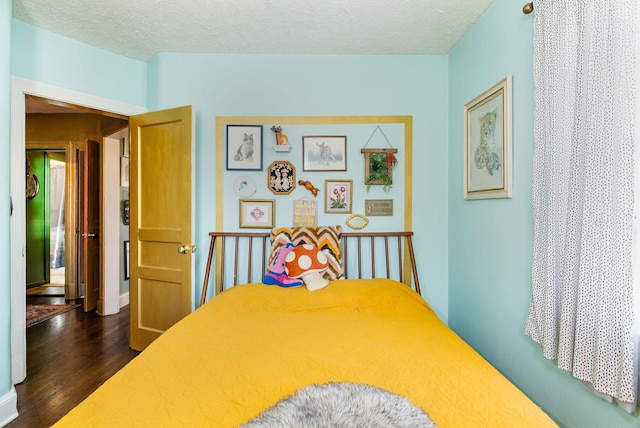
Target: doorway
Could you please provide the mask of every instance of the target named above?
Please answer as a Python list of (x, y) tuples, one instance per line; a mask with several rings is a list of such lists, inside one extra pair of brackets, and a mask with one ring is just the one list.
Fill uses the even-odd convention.
[[(13, 212), (11, 218), (11, 310), (12, 383), (17, 384), (26, 378), (25, 291), (26, 276), (25, 241), (26, 232), (25, 217), (26, 210), (25, 191), (25, 141), (27, 141), (27, 99), (33, 97), (59, 101), (49, 104), (58, 107), (76, 106), (88, 111), (109, 117), (117, 117), (124, 118), (145, 112), (146, 108), (78, 92), (12, 76), (11, 113), (11, 191), (13, 206)], [(120, 210), (118, 201), (104, 202), (103, 209), (114, 209), (117, 214)], [(119, 261), (119, 254), (104, 256)], [(65, 257), (68, 252), (69, 239), (66, 240)], [(70, 228), (69, 224), (65, 224), (65, 234)], [(117, 284), (108, 284), (115, 287), (118, 295)], [(116, 193), (120, 194), (119, 187)]]
[(54, 116), (42, 117), (42, 113), (30, 113), (27, 108), (27, 137), (36, 138), (25, 142), (26, 151), (27, 181), (38, 183), (37, 190), (30, 193), (31, 186), (27, 183), (26, 213), (26, 279), (27, 295), (61, 295), (68, 300), (84, 298), (84, 312), (95, 309), (104, 314), (98, 306), (101, 280), (100, 243), (100, 209), (102, 190), (100, 184), (102, 169), (99, 143), (90, 139), (79, 141), (56, 141), (65, 135), (74, 136), (72, 129), (86, 122), (97, 122), (95, 115), (76, 116), (70, 121), (66, 113), (48, 113)]
[(26, 252), (27, 266), (26, 291), (27, 295), (50, 296), (65, 296), (65, 269), (66, 265), (65, 250), (65, 219), (66, 215), (65, 204), (66, 194), (65, 177), (66, 163), (64, 150), (53, 150), (27, 149), (25, 155), (27, 173), (26, 178)]

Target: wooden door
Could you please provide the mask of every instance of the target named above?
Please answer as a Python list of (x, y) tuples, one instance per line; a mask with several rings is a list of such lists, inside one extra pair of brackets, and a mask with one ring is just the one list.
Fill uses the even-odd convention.
[(100, 155), (100, 143), (87, 139), (84, 154), (83, 166), (84, 170), (83, 179), (84, 194), (83, 203), (83, 229), (82, 239), (83, 243), (84, 283), (84, 311), (96, 310), (100, 293), (102, 275), (100, 273), (101, 260), (100, 212), (101, 196), (100, 187), (100, 168), (101, 164)]
[(33, 185), (29, 186), (25, 205), (26, 221), (26, 244), (25, 248), (26, 262), (26, 289), (50, 283), (50, 207), (48, 186), (49, 166), (49, 158), (46, 150), (26, 150), (26, 156), (27, 160), (26, 165), (28, 171), (27, 184), (29, 179), (33, 180)]
[(188, 106), (130, 117), (130, 317), (130, 347), (141, 351), (171, 326), (190, 312), (193, 308), (192, 205), (192, 109)]

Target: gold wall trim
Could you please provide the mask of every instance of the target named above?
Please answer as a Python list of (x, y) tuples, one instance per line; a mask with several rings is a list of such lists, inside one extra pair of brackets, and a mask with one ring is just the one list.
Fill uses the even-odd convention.
[(399, 124), (404, 126), (405, 173), (404, 178), (404, 226), (407, 231), (412, 231), (412, 141), (413, 137), (412, 124), (412, 116), (217, 116), (216, 121), (216, 231), (224, 231), (224, 175), (226, 166), (225, 161), (225, 133), (226, 125), (234, 124), (243, 125), (267, 124), (290, 125), (336, 125)]

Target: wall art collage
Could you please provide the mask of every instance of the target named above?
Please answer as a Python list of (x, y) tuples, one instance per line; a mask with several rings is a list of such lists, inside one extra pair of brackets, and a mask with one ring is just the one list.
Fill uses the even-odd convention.
[[(369, 224), (369, 216), (394, 216), (394, 199), (404, 199), (404, 181), (401, 174), (399, 191), (394, 191), (394, 172), (403, 171), (401, 158), (404, 141), (403, 130), (398, 125), (385, 127), (392, 137), (388, 138), (382, 126), (375, 124), (358, 126), (356, 133), (351, 127), (328, 126), (319, 127), (283, 126), (279, 124), (242, 124), (226, 123), (224, 132), (225, 176), (231, 178), (232, 190), (238, 198), (238, 228), (269, 229), (281, 224), (310, 227), (318, 226), (318, 221), (329, 224), (344, 223), (352, 229), (362, 229)], [(279, 212), (276, 218), (276, 204)], [(225, 206), (224, 213), (230, 212)]]

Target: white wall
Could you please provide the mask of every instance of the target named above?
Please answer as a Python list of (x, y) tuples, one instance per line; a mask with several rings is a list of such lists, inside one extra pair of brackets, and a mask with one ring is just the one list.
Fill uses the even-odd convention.
[(102, 315), (108, 315), (118, 313), (120, 308), (128, 303), (128, 280), (124, 280), (124, 241), (128, 239), (128, 226), (123, 224), (122, 209), (122, 201), (128, 198), (128, 188), (121, 187), (121, 159), (123, 155), (123, 141), (129, 141), (128, 127), (104, 139), (103, 150), (103, 211), (102, 215), (104, 232), (103, 249), (104, 254), (103, 287), (104, 310)]

